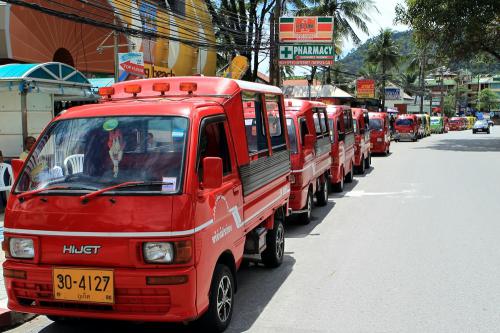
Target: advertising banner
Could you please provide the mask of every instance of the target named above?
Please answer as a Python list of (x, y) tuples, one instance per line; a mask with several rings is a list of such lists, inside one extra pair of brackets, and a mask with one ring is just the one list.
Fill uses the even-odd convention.
[(280, 43), (302, 43), (300, 42), (309, 43), (333, 43), (333, 17), (281, 17), (279, 25), (279, 37)]
[(118, 53), (119, 73), (119, 81), (123, 81), (141, 78), (145, 77), (144, 76), (144, 60), (142, 52), (131, 52), (127, 53)]
[(156, 66), (151, 64), (144, 64), (144, 74), (145, 78), (150, 78), (167, 77), (171, 77), (175, 76), (175, 72), (170, 68), (160, 66)]
[(371, 99), (375, 98), (375, 80), (369, 79), (360, 79), (356, 81), (356, 97), (359, 98), (367, 98)]
[(388, 100), (397, 100), (401, 99), (401, 97), (400, 88), (385, 88), (385, 99)]
[(297, 65), (320, 66), (329, 66), (334, 64), (334, 49), (333, 45), (323, 44), (298, 44), (296, 45), (281, 45), (279, 52), (279, 65)]

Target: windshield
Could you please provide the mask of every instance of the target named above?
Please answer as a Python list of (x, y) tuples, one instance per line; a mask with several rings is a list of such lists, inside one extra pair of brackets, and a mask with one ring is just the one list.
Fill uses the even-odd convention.
[(118, 190), (123, 192), (150, 191), (166, 193), (176, 193), (180, 188), (187, 135), (188, 119), (181, 117), (132, 116), (126, 117), (108, 117), (69, 119), (55, 122), (41, 138), (20, 178), (16, 191), (21, 192), (35, 190), (55, 186), (69, 190), (95, 190), (126, 182), (164, 182), (164, 184), (153, 184), (146, 186), (136, 186), (131, 190), (126, 188)]
[(296, 153), (298, 152), (297, 147), (297, 141), (296, 128), (294, 123), (292, 119), (290, 118), (286, 118), (288, 134), (290, 143), (290, 149), (292, 153)]
[(370, 129), (375, 130), (382, 130), (383, 126), (383, 122), (382, 119), (372, 118), (370, 118), (369, 121), (369, 125)]
[(431, 119), (431, 124), (438, 125), (436, 124), (440, 124), (440, 119), (438, 118), (433, 118), (435, 119)]
[(395, 124), (398, 126), (412, 126), (413, 124), (413, 120), (411, 119), (403, 118), (399, 118), (398, 120), (397, 118)]
[(484, 126), (488, 124), (487, 121), (483, 120), (479, 120), (475, 122), (475, 126)]

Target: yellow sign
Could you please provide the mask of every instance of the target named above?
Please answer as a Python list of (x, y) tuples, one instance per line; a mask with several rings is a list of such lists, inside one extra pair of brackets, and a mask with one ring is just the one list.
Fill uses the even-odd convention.
[(148, 78), (168, 77), (172, 77), (175, 76), (175, 72), (171, 69), (166, 67), (157, 66), (150, 64), (144, 64), (144, 69), (145, 77)]
[(58, 300), (62, 300), (83, 302), (106, 303), (114, 303), (114, 291), (113, 270), (80, 269), (60, 268), (53, 268), (53, 282), (54, 298)]
[(249, 65), (248, 60), (245, 56), (236, 56), (231, 62), (231, 63), (225, 71), (222, 77), (236, 79), (241, 79), (244, 75), (248, 69)]

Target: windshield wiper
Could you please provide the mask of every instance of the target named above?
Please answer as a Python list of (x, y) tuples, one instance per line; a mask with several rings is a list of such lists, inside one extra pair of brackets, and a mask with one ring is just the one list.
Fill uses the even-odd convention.
[(65, 186), (57, 185), (55, 186), (47, 187), (21, 193), (17, 197), (19, 201), (23, 202), (42, 192), (53, 190), (60, 190), (75, 189), (96, 190), (93, 188), (81, 187)]
[(109, 191), (120, 188), (129, 187), (141, 186), (158, 185), (171, 185), (175, 184), (171, 182), (155, 181), (134, 181), (132, 182), (126, 182), (111, 186), (92, 192), (82, 196), (80, 198), (83, 203), (87, 203), (89, 200), (102, 194)]

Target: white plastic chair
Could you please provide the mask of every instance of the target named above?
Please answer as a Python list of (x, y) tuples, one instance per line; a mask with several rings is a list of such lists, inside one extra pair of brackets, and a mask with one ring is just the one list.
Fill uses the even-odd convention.
[[(7, 197), (12, 187), (13, 181), (13, 173), (11, 165), (6, 163), (0, 163), (0, 192), (4, 192), (3, 191), (7, 192)], [(5, 184), (5, 172), (8, 172), (9, 176), (8, 177), (8, 182), (9, 183)]]
[(69, 174), (68, 164), (71, 166), (72, 174), (83, 172), (84, 156), (84, 154), (75, 154), (69, 156), (64, 159), (64, 166), (66, 174)]

